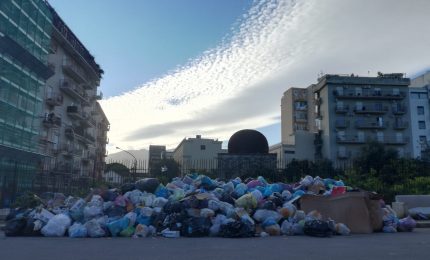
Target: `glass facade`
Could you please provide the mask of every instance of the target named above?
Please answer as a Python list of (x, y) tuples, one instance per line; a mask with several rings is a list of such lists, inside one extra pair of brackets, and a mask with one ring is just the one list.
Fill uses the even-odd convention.
[[(50, 48), (52, 28), (52, 16), (44, 0), (1, 0), (0, 5), (0, 178), (0, 182), (6, 181), (9, 175), (13, 175), (16, 184), (16, 174), (20, 174), (22, 168), (34, 173), (37, 168), (42, 155), (39, 150), (39, 127), (42, 114), (42, 94), (48, 74), (47, 60)], [(25, 185), (26, 181), (20, 181), (20, 185)], [(2, 193), (2, 197), (7, 196)]]

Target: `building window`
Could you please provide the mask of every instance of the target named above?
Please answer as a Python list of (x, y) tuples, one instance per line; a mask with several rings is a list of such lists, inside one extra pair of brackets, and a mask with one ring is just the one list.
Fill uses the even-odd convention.
[(284, 153), (287, 154), (295, 154), (295, 151), (293, 151), (285, 150)]
[(205, 145), (201, 145), (200, 148), (202, 150), (206, 150), (206, 146)]
[(420, 115), (424, 115), (424, 107), (422, 106), (417, 106), (417, 114)]
[(419, 121), (418, 123), (419, 129), (426, 129), (425, 121)]
[(420, 143), (422, 144), (426, 144), (427, 142), (427, 137), (425, 136), (419, 136)]

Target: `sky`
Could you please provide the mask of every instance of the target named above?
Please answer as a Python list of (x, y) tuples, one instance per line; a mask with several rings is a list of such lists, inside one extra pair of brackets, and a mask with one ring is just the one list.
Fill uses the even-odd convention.
[(173, 149), (185, 137), (200, 135), (225, 141), (235, 132), (245, 128), (256, 129), (265, 134), (270, 144), (280, 142), (280, 102), (283, 92), (290, 87), (305, 87), (316, 82), (319, 73), (368, 75), (375, 76), (378, 71), (406, 73), (407, 77), (413, 77), (430, 68), (430, 42), (428, 10), (430, 10), (430, 1), (422, 0), (401, 1), (381, 0), (266, 0), (262, 1), (232, 0), (90, 0), (50, 0), (51, 4), (94, 56), (105, 72), (101, 83), (104, 99), (101, 104), (111, 124), (108, 150), (113, 152), (116, 146), (126, 149), (148, 148), (148, 144), (161, 144)]

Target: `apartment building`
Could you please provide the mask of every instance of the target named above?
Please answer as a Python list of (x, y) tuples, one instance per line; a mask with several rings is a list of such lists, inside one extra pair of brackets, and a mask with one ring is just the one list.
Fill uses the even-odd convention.
[(281, 139), (283, 144), (295, 145), (295, 133), (299, 131), (308, 131), (308, 101), (309, 99), (308, 94), (308, 90), (304, 88), (290, 88), (286, 91), (285, 91), (281, 100)]
[(107, 133), (110, 129), (110, 124), (103, 110), (97, 101), (95, 104), (95, 110), (91, 114), (93, 115), (95, 122), (96, 130), (95, 151), (94, 156), (95, 154), (94, 171), (94, 177), (99, 178), (102, 176), (106, 167), (106, 159), (107, 153), (106, 146), (109, 142), (109, 137), (108, 139)]
[(314, 108), (312, 119), (313, 123), (309, 127), (310, 131), (315, 133), (315, 158), (325, 158), (333, 160), (349, 159), (357, 155), (364, 144), (369, 141), (379, 142), (398, 151), (399, 156), (406, 157), (411, 157), (411, 129), (409, 119), (408, 86), (411, 80), (398, 73), (386, 74), (378, 73), (378, 77), (365, 77), (350, 75), (325, 75), (318, 79), (318, 83), (307, 88), (315, 95), (312, 101)]
[[(39, 145), (39, 125), (43, 121), (42, 104), (44, 98), (42, 94), (46, 80), (54, 73), (48, 65), (48, 56), (50, 49), (53, 16), (43, 0), (24, 0), (20, 1), (2, 0), (0, 4), (0, 175), (0, 182), (5, 181), (4, 186), (8, 186), (7, 177), (14, 176), (21, 172), (31, 173), (27, 176), (29, 181), (33, 173), (42, 170), (43, 162), (46, 155)], [(26, 179), (21, 176), (19, 185), (26, 185)], [(18, 185), (15, 180), (14, 185)]]
[(101, 95), (97, 91), (103, 72), (90, 53), (59, 16), (54, 9), (47, 4), (52, 16), (53, 25), (50, 46), (50, 53), (48, 57), (48, 65), (55, 74), (47, 80), (44, 90), (44, 105), (42, 113), (44, 117), (40, 122), (41, 135), (40, 142), (43, 146), (43, 153), (49, 156), (45, 159), (44, 169), (47, 171), (78, 176), (92, 177), (101, 174), (104, 162), (105, 146), (108, 141), (106, 133), (109, 129), (109, 124), (97, 100), (101, 99)]
[(430, 107), (429, 98), (430, 76), (430, 72), (427, 72), (411, 80), (411, 84), (409, 90), (409, 95), (410, 101), (409, 105), (410, 113), (410, 117), (412, 136), (411, 134), (412, 142), (412, 154), (414, 158), (420, 158), (429, 157), (430, 143)]
[(218, 154), (223, 152), (222, 147), (222, 142), (217, 140), (212, 139), (202, 138), (201, 135), (196, 135), (196, 138), (184, 138), (176, 148), (173, 153), (173, 159), (181, 165), (182, 169), (215, 169), (217, 166), (217, 158)]

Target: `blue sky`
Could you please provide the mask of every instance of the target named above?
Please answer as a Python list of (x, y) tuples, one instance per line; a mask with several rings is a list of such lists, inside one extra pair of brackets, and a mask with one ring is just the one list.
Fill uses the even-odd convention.
[(101, 85), (105, 97), (114, 96), (133, 89), (143, 83), (166, 74), (191, 59), (200, 56), (205, 50), (216, 47), (230, 33), (236, 22), (252, 4), (252, 0), (120, 0), (48, 0), (51, 4), (74, 32), (96, 58), (97, 62), (101, 65), (105, 72)]
[(378, 72), (401, 72), (411, 76), (430, 68), (430, 34), (426, 33), (430, 25), (428, 17), (430, 1), (425, 0), (403, 1), (379, 0), (294, 0), (121, 0), (49, 0), (53, 6), (75, 33), (94, 55), (106, 73), (101, 83), (105, 98), (101, 104), (111, 123), (109, 149), (119, 146), (125, 149), (136, 149), (147, 148), (149, 144), (163, 144), (173, 149), (183, 138), (197, 135), (226, 140), (236, 131), (246, 128), (258, 129), (267, 137), (270, 145), (280, 141), (280, 102), (283, 92), (290, 87), (305, 87), (316, 82), (318, 73), (349, 74), (374, 75)]

